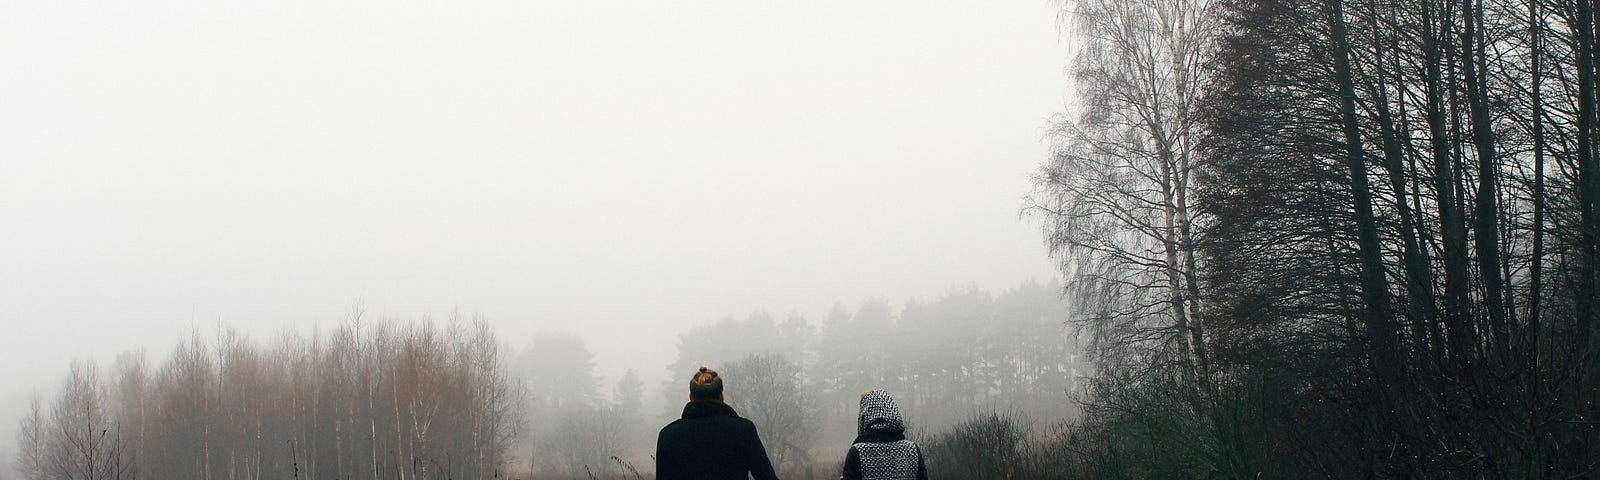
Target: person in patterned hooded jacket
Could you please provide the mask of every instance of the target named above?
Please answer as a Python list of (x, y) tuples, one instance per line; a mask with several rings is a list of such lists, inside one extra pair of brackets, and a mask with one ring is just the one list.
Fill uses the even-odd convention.
[(841, 480), (924, 480), (928, 478), (920, 445), (905, 438), (905, 423), (894, 400), (886, 390), (878, 389), (864, 393), (861, 398), (858, 422), (858, 435), (847, 453)]

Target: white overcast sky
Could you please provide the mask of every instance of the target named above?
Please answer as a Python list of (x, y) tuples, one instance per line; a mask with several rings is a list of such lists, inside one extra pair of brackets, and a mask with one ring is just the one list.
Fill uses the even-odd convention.
[(158, 363), (193, 325), (209, 331), (220, 321), (265, 342), (281, 331), (335, 325), (357, 297), (376, 315), (442, 318), (454, 309), (488, 317), (506, 342), (520, 349), (537, 331), (566, 330), (587, 338), (607, 377), (637, 367), (653, 387), (688, 326), (761, 309), (780, 317), (795, 309), (815, 320), (833, 303), (880, 296), (896, 306), (970, 282), (992, 291), (1054, 276), (1035, 224), (1017, 217), (1031, 174), (1046, 154), (1048, 119), (1066, 105), (1065, 54), (1051, 1), (843, 1), (219, 0), (6, 0), (0, 6), (0, 444), (12, 444), (15, 422), (31, 390), (53, 391), (74, 358), (109, 362), (115, 353), (143, 346)]

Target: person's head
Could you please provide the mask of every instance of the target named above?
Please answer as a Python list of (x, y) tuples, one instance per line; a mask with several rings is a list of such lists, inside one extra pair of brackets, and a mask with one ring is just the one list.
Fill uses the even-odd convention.
[(889, 433), (903, 433), (905, 429), (905, 423), (897, 405), (892, 396), (887, 391), (880, 389), (874, 389), (862, 394), (860, 402), (860, 413), (858, 417), (858, 434), (864, 434), (870, 431)]
[(702, 365), (689, 381), (690, 400), (723, 400), (723, 383), (719, 373)]

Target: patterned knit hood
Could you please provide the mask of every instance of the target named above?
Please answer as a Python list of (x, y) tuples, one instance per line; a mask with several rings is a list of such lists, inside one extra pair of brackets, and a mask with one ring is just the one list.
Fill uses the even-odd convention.
[(862, 398), (860, 414), (858, 418), (858, 437), (847, 454), (842, 478), (866, 480), (925, 480), (927, 476), (920, 446), (904, 437), (905, 424), (899, 408), (889, 393), (883, 390), (873, 390)]
[(899, 409), (894, 400), (886, 390), (876, 389), (868, 393), (862, 401), (858, 421), (858, 435), (865, 435), (869, 433), (892, 434), (902, 434), (906, 428)]

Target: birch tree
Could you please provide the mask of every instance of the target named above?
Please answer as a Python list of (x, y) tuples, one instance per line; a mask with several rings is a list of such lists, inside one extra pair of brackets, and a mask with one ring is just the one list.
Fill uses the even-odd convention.
[(1203, 221), (1193, 204), (1196, 166), (1203, 161), (1196, 149), (1204, 130), (1197, 120), (1199, 96), (1206, 86), (1201, 66), (1207, 61), (1217, 23), (1205, 0), (1143, 0), (1139, 1), (1081, 0), (1064, 4), (1078, 50), (1071, 69), (1078, 115), (1059, 123), (1054, 134), (1056, 149), (1036, 180), (1038, 191), (1030, 200), (1030, 210), (1044, 220), (1047, 244), (1070, 282), (1067, 287), (1083, 318), (1101, 343), (1140, 343), (1145, 352), (1166, 352), (1183, 365), (1184, 375), (1199, 382), (1209, 377), (1195, 232), (1197, 222)]

